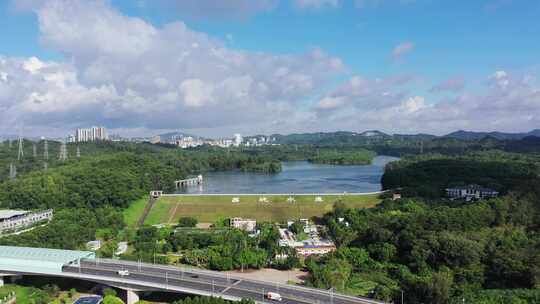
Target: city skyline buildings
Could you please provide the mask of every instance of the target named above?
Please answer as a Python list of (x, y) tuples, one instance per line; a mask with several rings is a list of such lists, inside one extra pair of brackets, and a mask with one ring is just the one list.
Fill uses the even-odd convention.
[(100, 127), (95, 126), (88, 128), (79, 128), (75, 130), (75, 134), (70, 138), (69, 142), (82, 142), (97, 141), (101, 141), (108, 140), (109, 138), (107, 131), (105, 127)]

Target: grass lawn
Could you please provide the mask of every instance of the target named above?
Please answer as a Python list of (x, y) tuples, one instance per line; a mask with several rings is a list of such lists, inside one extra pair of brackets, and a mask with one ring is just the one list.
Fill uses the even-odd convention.
[(146, 196), (142, 198), (131, 203), (127, 209), (123, 212), (124, 217), (124, 221), (128, 227), (135, 227), (136, 224), (143, 212), (147, 203), (148, 203), (148, 197)]
[[(308, 218), (322, 215), (332, 210), (335, 202), (340, 200), (352, 208), (370, 208), (381, 202), (377, 194), (369, 195), (345, 195), (322, 196), (323, 202), (315, 202), (316, 195), (294, 195), (295, 202), (288, 202), (289, 196), (277, 195), (263, 195), (268, 199), (266, 203), (259, 202), (260, 196), (221, 195), (183, 196), (167, 196), (159, 198), (146, 219), (145, 224), (157, 224), (176, 223), (180, 217), (192, 217), (197, 218), (199, 222), (214, 222), (218, 220), (233, 217), (239, 217), (255, 219), (261, 221), (276, 221), (281, 222), (289, 219)], [(232, 197), (240, 197), (240, 202), (232, 204)]]
[(40, 290), (35, 288), (16, 285), (8, 284), (0, 288), (0, 294), (7, 294), (12, 291), (15, 291), (17, 299), (17, 303), (31, 303), (35, 301), (40, 298), (39, 294), (43, 295), (43, 292)]

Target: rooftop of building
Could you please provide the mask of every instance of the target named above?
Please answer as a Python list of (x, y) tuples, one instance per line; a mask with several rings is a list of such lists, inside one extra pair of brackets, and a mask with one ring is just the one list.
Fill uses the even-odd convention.
[(9, 210), (3, 209), (5, 210), (0, 210), (0, 220), (3, 220), (11, 218), (17, 216), (25, 215), (25, 214), (29, 213), (29, 211), (19, 210)]
[(469, 185), (464, 186), (450, 187), (446, 189), (449, 190), (475, 190), (487, 192), (497, 192), (496, 190), (478, 185), (476, 184), (471, 184)]
[(45, 273), (61, 272), (62, 265), (83, 258), (95, 258), (95, 253), (88, 251), (83, 251), (65, 250), (41, 248), (5, 246), (0, 246), (0, 268), (7, 271), (28, 272), (47, 272)]

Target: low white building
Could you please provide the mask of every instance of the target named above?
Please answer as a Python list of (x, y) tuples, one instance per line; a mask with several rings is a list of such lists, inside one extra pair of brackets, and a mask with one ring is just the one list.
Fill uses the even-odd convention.
[(19, 210), (0, 210), (0, 234), (17, 231), (33, 225), (37, 223), (51, 220), (53, 217), (53, 210), (49, 208), (49, 210), (33, 212), (29, 211)]
[(121, 255), (128, 251), (128, 242), (122, 241), (124, 242), (118, 242), (117, 249), (115, 253), (115, 255)]
[(95, 241), (90, 241), (86, 243), (86, 247), (87, 249), (92, 251), (96, 251), (100, 249), (102, 245), (102, 242), (99, 240), (93, 240)]
[(336, 247), (333, 242), (320, 240), (318, 241), (304, 241), (301, 246), (294, 247), (298, 254), (303, 256), (318, 255), (326, 254), (335, 251)]
[(255, 231), (256, 227), (256, 220), (239, 218), (231, 218), (230, 221), (230, 226), (234, 228), (243, 230), (248, 232), (252, 232)]
[[(316, 225), (312, 224), (306, 219), (299, 220), (304, 224), (304, 232), (309, 236), (308, 239), (302, 241), (298, 240), (295, 234), (288, 229), (279, 229), (280, 238), (279, 245), (285, 247), (290, 247), (295, 249), (298, 255), (306, 256), (326, 254), (336, 250), (336, 245), (330, 240), (320, 239)], [(288, 226), (292, 225), (292, 221), (288, 222)]]
[(498, 196), (499, 192), (489, 188), (482, 187), (478, 185), (467, 185), (467, 186), (448, 188), (446, 190), (448, 197), (456, 199), (464, 199), (467, 201), (483, 199), (488, 198), (493, 198)]
[(150, 196), (154, 198), (158, 198), (162, 196), (163, 195), (163, 191), (159, 190), (154, 190), (150, 192)]

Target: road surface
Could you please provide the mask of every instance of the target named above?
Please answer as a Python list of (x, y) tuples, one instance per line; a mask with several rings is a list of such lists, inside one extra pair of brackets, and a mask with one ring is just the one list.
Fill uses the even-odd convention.
[[(90, 275), (98, 277), (112, 278), (133, 281), (135, 285), (144, 286), (145, 281), (153, 286), (160, 285), (166, 290), (178, 287), (201, 291), (206, 294), (217, 296), (223, 296), (252, 299), (260, 303), (273, 303), (263, 297), (268, 292), (275, 292), (280, 294), (283, 298), (282, 304), (353, 304), (357, 303), (368, 304), (379, 304), (384, 303), (374, 300), (343, 295), (329, 291), (296, 286), (279, 284), (236, 277), (224, 273), (188, 268), (181, 268), (169, 266), (105, 259), (84, 259), (77, 264), (64, 265), (62, 270), (64, 274), (75, 273), (82, 275)], [(128, 270), (129, 274), (123, 276), (118, 273), (119, 270)]]

